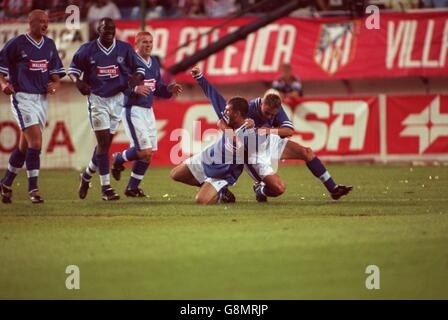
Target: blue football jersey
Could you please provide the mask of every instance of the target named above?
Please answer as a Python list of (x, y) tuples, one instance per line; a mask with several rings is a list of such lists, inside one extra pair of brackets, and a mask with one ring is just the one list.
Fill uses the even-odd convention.
[(0, 73), (9, 77), (9, 82), (13, 85), (15, 92), (24, 92), (34, 94), (46, 94), (48, 83), (51, 79), (51, 75), (56, 74), (61, 78), (65, 76), (65, 71), (53, 40), (44, 35), (38, 44), (32, 37), (27, 34), (22, 34), (8, 41), (0, 52)]
[(241, 174), (244, 168), (244, 163), (248, 161), (249, 156), (247, 146), (247, 139), (249, 135), (256, 136), (255, 130), (246, 128), (245, 124), (234, 131), (236, 138), (230, 137), (226, 134), (222, 134), (221, 138), (202, 152), (201, 159), (205, 174), (209, 177), (226, 180), (230, 184), (234, 184)]
[[(255, 126), (258, 128), (263, 127), (272, 128), (270, 127), (277, 128), (286, 127), (294, 129), (292, 123), (284, 111), (283, 107), (280, 107), (279, 111), (272, 119), (267, 121), (262, 118), (261, 111), (261, 98), (256, 98), (249, 101), (249, 108), (248, 117), (254, 120)], [(207, 97), (212, 103), (213, 107), (219, 118), (223, 118), (223, 113), (226, 105), (226, 101), (219, 93), (207, 80), (201, 73), (195, 78)]]
[(142, 57), (137, 54), (138, 58), (145, 67), (145, 72), (144, 85), (150, 87), (151, 93), (146, 97), (142, 95), (136, 93), (131, 90), (127, 90), (126, 94), (128, 97), (126, 107), (137, 106), (148, 108), (151, 108), (153, 105), (153, 97), (156, 96), (163, 98), (172, 98), (172, 93), (168, 91), (167, 85), (163, 82), (161, 78), (160, 67), (156, 59), (152, 58), (151, 57), (149, 61), (145, 61)]
[(75, 54), (68, 70), (68, 74), (74, 74), (80, 77), (83, 73), (83, 81), (90, 85), (92, 93), (101, 97), (110, 97), (115, 95), (128, 89), (128, 81), (131, 75), (137, 72), (145, 76), (145, 66), (137, 56), (134, 50), (128, 43), (114, 39), (113, 43), (110, 48), (105, 48), (98, 39), (96, 39), (82, 45)]

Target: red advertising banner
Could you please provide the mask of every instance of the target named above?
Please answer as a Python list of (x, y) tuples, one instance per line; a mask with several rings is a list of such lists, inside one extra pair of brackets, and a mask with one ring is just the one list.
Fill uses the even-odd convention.
[(300, 144), (312, 148), (319, 156), (333, 156), (342, 155), (346, 156), (355, 155), (375, 155), (380, 153), (380, 137), (379, 106), (377, 97), (358, 98), (354, 97), (348, 98), (312, 98), (302, 99), (291, 105), (292, 119), (296, 132), (292, 139)]
[(415, 155), (448, 154), (448, 96), (432, 96), (396, 97), (387, 97), (387, 150), (389, 155)]
[[(270, 81), (277, 77), (281, 63), (286, 62), (292, 63), (297, 74), (304, 80), (317, 80), (396, 77), (409, 76), (448, 76), (448, 11), (398, 14), (394, 13), (381, 13), (379, 29), (367, 29), (366, 18), (352, 20), (345, 18), (285, 18), (278, 20), (251, 34), (246, 39), (237, 42), (201, 62), (201, 67), (212, 83), (229, 83), (253, 81), (257, 80)], [(155, 20), (148, 22), (148, 28), (154, 35), (154, 54), (161, 57), (165, 66), (171, 66), (223, 37), (233, 31), (256, 20), (255, 16), (233, 20), (230, 24), (206, 34), (213, 27), (225, 21), (223, 19), (201, 19)], [(139, 22), (129, 21), (119, 21), (117, 37), (134, 44), (135, 35), (139, 30)], [(177, 75), (178, 81), (190, 82), (194, 81), (185, 73)], [(185, 42), (187, 45), (179, 49)]]
[[(296, 130), (291, 139), (314, 150), (324, 161), (448, 161), (448, 95), (426, 95), (424, 96), (334, 97), (301, 99), (284, 107)], [(156, 125), (158, 133), (158, 150), (154, 155), (152, 164), (158, 166), (171, 166), (181, 162), (192, 154), (198, 153), (218, 139), (221, 134), (217, 129), (217, 116), (208, 101), (166, 101), (160, 100), (155, 102)], [(88, 164), (96, 142), (85, 112), (80, 112), (79, 103), (75, 100), (70, 107), (56, 103), (50, 108), (48, 125), (44, 132), (41, 164), (43, 168), (73, 168), (80, 169)], [(1, 108), (0, 113), (0, 167), (4, 168), (7, 164), (10, 154), (18, 143), (20, 131), (8, 108)], [(122, 125), (119, 130), (112, 144), (111, 153), (124, 150), (130, 145)]]
[[(336, 160), (343, 160), (345, 156), (363, 156), (362, 159), (372, 159), (380, 153), (379, 109), (377, 96), (368, 98), (338, 98), (304, 99), (291, 106), (285, 106), (285, 110), (289, 115), (296, 129), (296, 133), (291, 139), (305, 146), (310, 147), (320, 156), (332, 156)], [(217, 129), (217, 117), (212, 107), (208, 101), (187, 103), (158, 101), (154, 109), (159, 129), (158, 150), (153, 157), (153, 165), (171, 165), (179, 163), (191, 155), (199, 152), (218, 138), (221, 133)], [(115, 141), (111, 152), (120, 151), (129, 146), (125, 139), (119, 137), (119, 142)]]

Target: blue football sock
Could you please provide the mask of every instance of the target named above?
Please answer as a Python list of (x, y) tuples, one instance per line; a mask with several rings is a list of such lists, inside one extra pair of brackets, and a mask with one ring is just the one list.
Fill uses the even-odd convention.
[(8, 166), (4, 177), (1, 182), (4, 186), (11, 187), (13, 182), (19, 171), (22, 167), (24, 163), (26, 158), (26, 154), (21, 152), (18, 147), (12, 152), (10, 156)]
[(133, 161), (138, 160), (137, 152), (137, 148), (133, 147), (130, 148), (118, 154), (115, 160), (116, 163), (120, 165), (121, 165), (128, 161)]
[(28, 180), (28, 192), (30, 192), (38, 189), (38, 180), (40, 165), (40, 154), (41, 150), (37, 149), (28, 148), (26, 154), (26, 164)]
[(315, 176), (321, 180), (329, 192), (331, 192), (336, 188), (336, 184), (327, 170), (318, 157), (315, 157), (310, 161), (306, 163), (306, 164), (309, 169), (313, 174)]
[(135, 161), (132, 169), (131, 176), (128, 183), (127, 189), (131, 189), (136, 190), (138, 187), (140, 183), (143, 178), (146, 171), (149, 166), (149, 162), (139, 161)]
[(101, 188), (102, 192), (103, 192), (111, 187), (110, 184), (110, 180), (109, 167), (110, 163), (109, 162), (109, 156), (106, 152), (106, 154), (98, 154), (97, 153), (96, 158), (98, 165), (99, 172), (101, 184)]

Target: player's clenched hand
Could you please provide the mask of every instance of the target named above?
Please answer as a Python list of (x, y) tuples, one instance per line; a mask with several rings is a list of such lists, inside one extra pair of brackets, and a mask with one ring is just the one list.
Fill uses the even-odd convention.
[(13, 86), (9, 83), (2, 83), (1, 85), (1, 89), (6, 95), (10, 95), (14, 93), (15, 92)]
[(232, 128), (228, 126), (224, 119), (220, 119), (219, 121), (218, 119), (217, 125), (218, 129), (222, 130), (223, 131), (227, 129), (231, 129)]
[(172, 83), (168, 85), (168, 91), (173, 93), (173, 94), (177, 96), (178, 95), (183, 92), (182, 86), (176, 83)]
[(83, 81), (78, 79), (78, 82), (77, 80), (76, 85), (78, 89), (81, 93), (83, 95), (90, 95), (91, 91), (91, 87), (86, 83)]
[(191, 70), (191, 75), (194, 77), (200, 74), (201, 73), (201, 69), (197, 66), (194, 66)]
[(249, 118), (248, 117), (245, 121), (246, 128), (250, 129), (253, 128), (254, 128), (255, 124), (253, 119)]
[(138, 94), (142, 95), (146, 97), (151, 93), (151, 89), (149, 86), (141, 85), (140, 85), (135, 87), (135, 92)]
[(49, 94), (53, 94), (59, 89), (60, 85), (59, 81), (50, 81), (47, 86), (47, 91)]

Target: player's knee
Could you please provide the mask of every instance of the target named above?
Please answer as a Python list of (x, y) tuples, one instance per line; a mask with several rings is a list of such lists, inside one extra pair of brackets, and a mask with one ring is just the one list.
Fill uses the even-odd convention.
[(34, 140), (28, 143), (28, 148), (39, 150), (42, 148), (42, 141), (41, 139), (38, 139)]
[(150, 149), (142, 149), (144, 150), (139, 150), (137, 153), (139, 160), (149, 163), (150, 163), (153, 155), (153, 151)]
[(286, 190), (286, 184), (282, 181), (281, 180), (272, 185), (272, 187), (270, 188), (274, 196), (279, 196), (283, 194)]
[(206, 205), (215, 204), (216, 202), (216, 201), (215, 197), (211, 197), (208, 195), (201, 194), (197, 194), (195, 198), (195, 200), (197, 204)]
[(178, 172), (178, 168), (177, 167), (173, 168), (170, 172), (170, 178), (175, 181), (180, 181), (180, 178)]
[(315, 156), (315, 155), (312, 149), (307, 147), (305, 147), (304, 150), (304, 160), (307, 161), (311, 161)]

